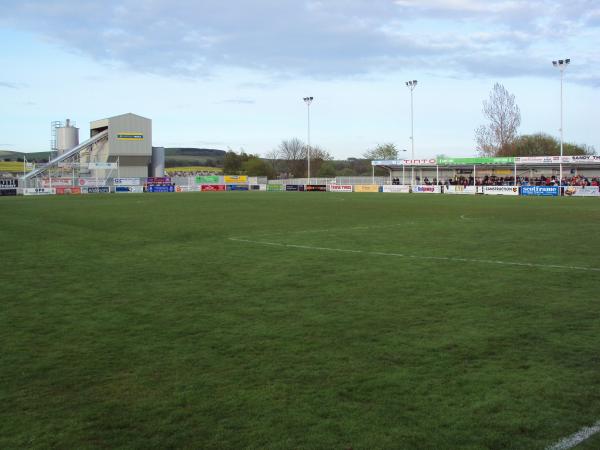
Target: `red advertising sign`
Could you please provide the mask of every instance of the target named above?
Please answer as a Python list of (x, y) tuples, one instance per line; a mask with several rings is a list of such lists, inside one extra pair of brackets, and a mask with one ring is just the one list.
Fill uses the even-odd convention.
[(216, 185), (212, 184), (210, 185), (201, 185), (201, 191), (225, 191), (226, 189), (226, 185)]
[(72, 186), (73, 184), (73, 179), (71, 178), (51, 178), (49, 179), (43, 179), (42, 182), (42, 186), (45, 187)]
[(70, 187), (58, 186), (54, 189), (56, 189), (56, 194), (59, 195), (77, 195), (81, 194), (81, 188), (79, 187)]

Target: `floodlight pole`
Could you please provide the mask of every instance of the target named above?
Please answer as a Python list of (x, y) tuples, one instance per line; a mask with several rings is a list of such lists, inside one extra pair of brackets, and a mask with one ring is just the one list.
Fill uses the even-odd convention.
[(563, 173), (563, 169), (562, 165), (563, 161), (563, 74), (566, 67), (570, 63), (570, 59), (561, 60), (552, 61), (553, 66), (559, 69), (560, 73), (560, 148), (559, 181), (559, 186), (562, 186)]
[(307, 170), (308, 182), (310, 185), (310, 176), (311, 178), (310, 171), (310, 106), (314, 98), (315, 97), (309, 96), (311, 97), (304, 97), (303, 99), (307, 106)]
[(411, 142), (411, 150), (412, 148), (411, 156), (411, 185), (415, 184), (414, 183), (414, 161), (415, 157), (414, 150), (414, 119), (413, 96), (413, 92), (417, 84), (417, 80), (410, 80), (405, 83), (410, 90), (411, 96), (411, 138), (410, 136)]

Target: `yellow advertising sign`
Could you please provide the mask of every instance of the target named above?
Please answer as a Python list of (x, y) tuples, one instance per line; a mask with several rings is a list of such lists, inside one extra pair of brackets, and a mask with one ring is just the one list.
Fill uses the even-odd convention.
[(224, 182), (227, 184), (241, 184), (248, 183), (248, 178), (246, 175), (234, 176), (226, 176), (228, 175), (224, 176)]
[(145, 139), (142, 133), (136, 132), (118, 132), (116, 138), (117, 136), (117, 140), (137, 141)]
[(354, 188), (354, 192), (379, 192), (379, 186), (377, 185), (355, 185)]

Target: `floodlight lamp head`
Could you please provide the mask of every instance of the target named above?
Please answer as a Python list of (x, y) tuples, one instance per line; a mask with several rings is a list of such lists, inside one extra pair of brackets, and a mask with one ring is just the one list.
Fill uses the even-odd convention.
[(565, 62), (565, 64), (570, 64), (570, 59), (566, 59)]
[(413, 84), (416, 85), (417, 85), (417, 80), (413, 80)]
[(552, 61), (553, 66), (557, 67), (556, 66), (558, 65), (557, 61)]

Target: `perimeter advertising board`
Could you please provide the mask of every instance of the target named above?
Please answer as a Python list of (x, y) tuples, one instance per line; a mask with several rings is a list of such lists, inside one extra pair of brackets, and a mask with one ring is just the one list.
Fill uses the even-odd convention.
[(560, 196), (560, 186), (521, 186), (521, 196)]
[(412, 186), (412, 192), (415, 193), (438, 194), (441, 193), (441, 186), (437, 185), (416, 185)]
[(600, 188), (597, 186), (569, 186), (564, 189), (564, 195), (570, 197), (579, 196), (592, 197), (596, 197), (600, 196)]
[(43, 179), (42, 182), (42, 186), (45, 187), (50, 187), (69, 186), (73, 186), (73, 179), (71, 178), (52, 178), (48, 179)]
[(467, 185), (469, 186), (453, 185), (448, 185), (450, 186), (445, 186), (443, 190), (445, 194), (473, 194), (471, 195), (477, 194), (477, 186)]
[(311, 191), (322, 192), (326, 192), (327, 190), (327, 186), (325, 185), (309, 185), (311, 184), (307, 185), (306, 184), (305, 191), (313, 192)]
[(515, 196), (519, 195), (519, 188), (514, 186), (484, 186), (483, 191), (484, 195), (511, 195)]
[(79, 187), (59, 186), (55, 188), (56, 190), (56, 194), (59, 195), (77, 195), (81, 194), (81, 188)]
[(248, 178), (246, 175), (232, 176), (226, 176), (228, 175), (224, 176), (224, 182), (227, 184), (247, 184), (248, 182)]
[(84, 194), (99, 194), (110, 193), (110, 187), (108, 186), (83, 186), (85, 187), (81, 187), (81, 193)]
[(187, 186), (176, 186), (175, 188), (175, 192), (189, 192), (193, 190), (193, 187)]
[(137, 186), (141, 185), (140, 179), (138, 178), (114, 178), (113, 181), (113, 185), (118, 186)]
[(88, 169), (93, 170), (116, 170), (118, 167), (117, 163), (99, 162), (92, 162), (88, 164)]
[(0, 190), (9, 189), (14, 189), (18, 187), (18, 179), (14, 178), (9, 178), (11, 179), (0, 179)]
[(227, 185), (227, 190), (230, 191), (247, 191), (249, 190), (249, 186), (246, 184), (247, 185), (229, 184), (231, 185)]
[(299, 191), (300, 189), (300, 185), (285, 185), (285, 190), (288, 191)]
[(26, 188), (22, 191), (24, 195), (55, 195), (56, 193), (56, 188)]
[(0, 189), (0, 196), (16, 196), (17, 194), (17, 189), (15, 188), (12, 189), (8, 188), (2, 188), (4, 189)]
[(219, 176), (196, 176), (196, 184), (219, 184)]
[(143, 193), (143, 187), (141, 186), (115, 186), (115, 193)]
[(147, 184), (150, 185), (164, 185), (171, 184), (171, 178), (169, 177), (148, 177), (147, 180)]
[(175, 192), (175, 187), (172, 185), (148, 185), (147, 188), (147, 192), (154, 193), (156, 193)]
[(384, 185), (383, 188), (382, 192), (387, 193), (410, 193), (410, 186), (406, 185)]
[(368, 193), (372, 193), (379, 192), (379, 186), (377, 185), (355, 185), (354, 188), (354, 192)]
[(211, 191), (223, 191), (227, 190), (225, 185), (213, 184), (204, 184), (200, 186), (200, 191), (204, 192)]
[(276, 191), (283, 191), (283, 185), (281, 184), (268, 184), (266, 188), (267, 191), (275, 192)]
[(85, 186), (93, 186), (91, 187), (105, 186), (106, 184), (106, 180), (101, 179), (89, 178), (79, 178), (77, 181), (77, 185), (82, 187)]
[(352, 185), (342, 185), (333, 184), (329, 185), (329, 191), (332, 192), (342, 192), (349, 193), (353, 192), (353, 188)]

